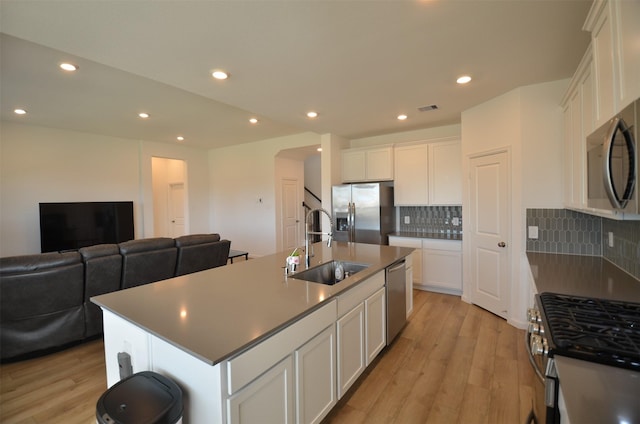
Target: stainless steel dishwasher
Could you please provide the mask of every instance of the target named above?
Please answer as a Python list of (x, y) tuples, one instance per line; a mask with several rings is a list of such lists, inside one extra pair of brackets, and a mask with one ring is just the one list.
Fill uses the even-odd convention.
[(386, 344), (390, 345), (395, 338), (402, 329), (406, 323), (406, 281), (405, 260), (403, 259), (386, 268), (386, 302), (387, 308), (386, 331)]

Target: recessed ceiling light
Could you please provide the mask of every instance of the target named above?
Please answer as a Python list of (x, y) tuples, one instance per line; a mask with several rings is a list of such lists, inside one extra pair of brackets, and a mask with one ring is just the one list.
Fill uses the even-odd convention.
[(472, 78), (469, 76), (465, 76), (467, 75), (459, 77), (456, 81), (459, 84), (465, 84), (471, 81)]
[(316, 118), (318, 115), (318, 113), (314, 111), (311, 111), (307, 113), (307, 117), (312, 118)]
[(249, 121), (251, 124), (256, 124), (258, 123), (258, 119), (256, 118), (250, 118)]
[(151, 116), (147, 113), (143, 112), (138, 114), (139, 117), (145, 119), (149, 118)]
[(401, 114), (397, 116), (397, 119), (400, 120), (405, 120), (409, 117), (408, 116), (404, 114)]
[(212, 76), (216, 79), (220, 80), (224, 80), (228, 78), (229, 76), (230, 75), (226, 72), (221, 70), (215, 70), (212, 72)]
[(322, 147), (318, 147), (316, 150), (319, 152), (322, 152)]
[(19, 108), (18, 108), (14, 110), (14, 113), (20, 115), (25, 115), (27, 113), (26, 110)]
[(75, 65), (70, 63), (62, 63), (61, 65), (60, 63), (60, 68), (66, 71), (72, 72), (77, 70), (78, 68), (79, 67)]
[(178, 136), (175, 138), (179, 141), (184, 141), (185, 138), (182, 136)]

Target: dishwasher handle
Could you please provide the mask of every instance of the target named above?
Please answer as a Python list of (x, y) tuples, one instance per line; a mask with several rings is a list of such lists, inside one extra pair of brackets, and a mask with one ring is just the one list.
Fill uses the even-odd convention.
[(405, 260), (401, 260), (403, 261), (400, 261), (395, 264), (387, 269), (388, 272), (390, 273), (395, 272), (405, 267)]

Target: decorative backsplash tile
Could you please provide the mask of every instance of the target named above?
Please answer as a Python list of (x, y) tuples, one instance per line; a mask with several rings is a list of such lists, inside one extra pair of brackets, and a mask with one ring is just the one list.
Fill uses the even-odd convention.
[[(405, 232), (430, 233), (457, 234), (461, 234), (463, 229), (462, 222), (462, 206), (403, 206), (399, 208), (400, 210), (400, 231)], [(408, 217), (409, 223), (405, 224), (405, 217)]]
[[(635, 277), (640, 279), (640, 221), (618, 221), (564, 209), (526, 209), (527, 251), (552, 253), (573, 254), (592, 256), (602, 256)], [(529, 239), (529, 226), (538, 226), (538, 240)], [(613, 233), (614, 248), (609, 248), (609, 232)]]
[[(604, 253), (601, 255), (640, 280), (640, 221), (616, 221), (603, 218), (602, 244)], [(613, 247), (609, 247), (609, 232), (613, 232)]]

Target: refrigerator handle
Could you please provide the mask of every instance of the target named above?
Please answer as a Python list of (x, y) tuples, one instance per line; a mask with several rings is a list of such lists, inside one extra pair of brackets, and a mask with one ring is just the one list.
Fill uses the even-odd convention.
[(355, 242), (355, 234), (356, 228), (355, 230), (356, 222), (356, 207), (355, 203), (351, 203), (351, 222), (350, 233), (350, 237), (349, 237), (351, 242)]

